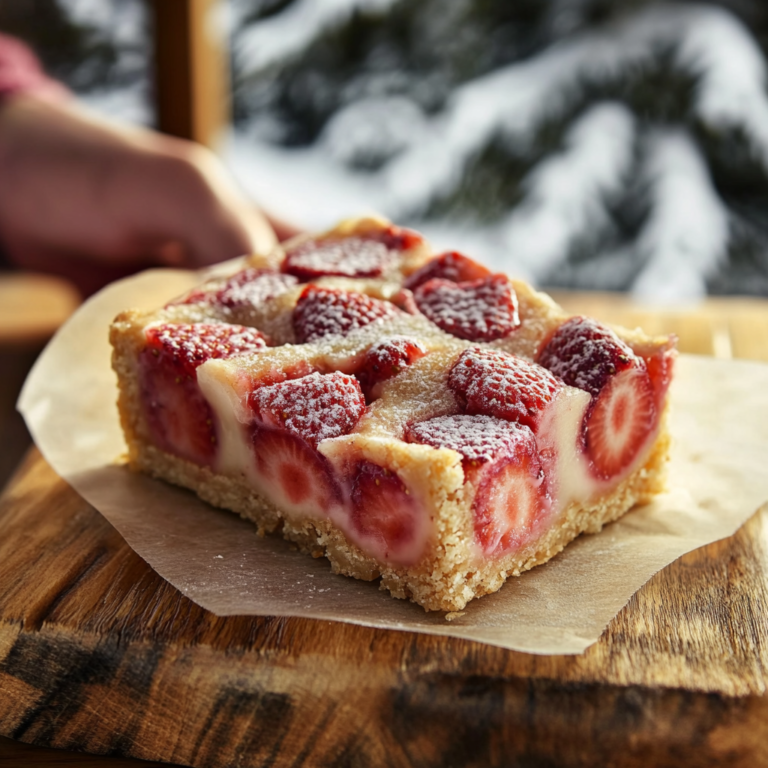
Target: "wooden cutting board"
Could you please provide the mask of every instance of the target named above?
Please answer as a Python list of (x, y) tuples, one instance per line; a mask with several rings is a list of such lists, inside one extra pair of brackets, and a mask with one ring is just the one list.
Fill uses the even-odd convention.
[[(0, 735), (31, 744), (201, 766), (456, 766), (463, 765), (768, 766), (768, 510), (757, 513), (736, 536), (686, 555), (647, 583), (611, 623), (599, 642), (580, 657), (537, 657), (459, 640), (302, 619), (216, 617), (192, 603), (149, 568), (108, 523), (53, 473), (34, 449), (0, 499)], [(557, 297), (572, 310), (600, 315), (611, 321), (679, 333), (682, 351), (768, 359), (768, 310), (765, 303), (716, 301), (694, 311), (650, 312), (608, 297), (569, 295)]]

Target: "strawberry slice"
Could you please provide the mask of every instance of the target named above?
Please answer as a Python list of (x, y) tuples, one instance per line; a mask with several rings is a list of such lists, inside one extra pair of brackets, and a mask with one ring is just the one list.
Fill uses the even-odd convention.
[(259, 423), (252, 425), (250, 432), (255, 470), (263, 493), (277, 506), (283, 509), (311, 514), (326, 513), (333, 505), (341, 502), (341, 492), (328, 461), (301, 438), (282, 429), (269, 428)]
[(528, 427), (491, 416), (458, 414), (438, 417), (410, 425), (405, 430), (405, 441), (449, 448), (462, 454), (465, 480), (476, 488), (473, 509), (475, 538), (487, 556), (504, 554), (521, 546), (532, 539), (539, 523), (549, 506), (543, 471), (534, 434)]
[(649, 376), (655, 392), (657, 407), (660, 411), (672, 380), (674, 366), (677, 355), (676, 345), (677, 337), (673, 335), (669, 337), (667, 344), (660, 348), (656, 347), (646, 351), (641, 348), (636, 351), (645, 361)]
[(412, 291), (403, 288), (393, 295), (390, 300), (396, 307), (409, 314), (413, 315), (417, 315), (421, 314), (415, 302)]
[(360, 369), (356, 374), (359, 380), (363, 391), (368, 401), (378, 396), (379, 389), (378, 385), (395, 376), (406, 367), (425, 355), (427, 351), (423, 344), (415, 338), (404, 336), (392, 336), (370, 347), (364, 357)]
[(595, 397), (613, 376), (629, 368), (645, 367), (643, 361), (609, 328), (590, 318), (578, 316), (569, 319), (560, 326), (542, 347), (537, 358), (538, 363), (550, 370), (567, 384), (587, 391)]
[(275, 297), (288, 290), (299, 282), (296, 277), (269, 269), (247, 268), (230, 277), (220, 288), (215, 289), (205, 285), (194, 290), (182, 299), (174, 301), (165, 306), (173, 306), (183, 304), (197, 304), (218, 305), (230, 308), (256, 306)]
[(299, 282), (296, 277), (268, 269), (248, 268), (232, 276), (215, 295), (214, 300), (227, 307), (235, 308), (259, 305), (287, 291)]
[(337, 372), (322, 374), (316, 372), (303, 377), (260, 387), (250, 394), (248, 402), (257, 420), (267, 427), (283, 429), (304, 440), (315, 450), (322, 440), (349, 434), (366, 411), (365, 400), (358, 381), (352, 376)]
[(404, 251), (424, 245), (424, 237), (418, 232), (411, 229), (394, 225), (389, 225), (386, 227), (376, 231), (372, 230), (366, 233), (365, 237), (378, 240), (384, 244), (391, 250)]
[(215, 459), (217, 447), (217, 425), (212, 409), (202, 394), (196, 381), (176, 370), (175, 366), (160, 363), (144, 354), (140, 361), (139, 393), (143, 414), (153, 443), (164, 451), (202, 466), (210, 466)]
[(497, 274), (484, 279), (468, 282), (456, 283), (434, 277), (414, 290), (414, 299), (420, 311), (432, 322), (446, 332), (466, 340), (487, 342), (506, 337), (520, 325), (517, 298), (512, 284), (505, 275)]
[(545, 493), (544, 478), (539, 457), (534, 453), (522, 451), (504, 460), (498, 460), (487, 468), (477, 482), (477, 488), (473, 505), (475, 537), (486, 555), (502, 555), (518, 549), (533, 539), (537, 532), (537, 525), (548, 508), (548, 500)]
[(363, 540), (363, 548), (375, 551), (381, 558), (402, 565), (409, 565), (416, 561), (421, 552), (418, 522), (420, 507), (398, 475), (369, 461), (360, 461), (353, 482), (351, 497), (352, 504), (351, 523), (356, 534)]
[(227, 358), (241, 354), (258, 352), (266, 347), (266, 340), (264, 335), (256, 329), (243, 326), (224, 323), (194, 323), (192, 324), (163, 324), (149, 327), (146, 331), (147, 346), (143, 353), (146, 357), (155, 358), (162, 364), (176, 366), (181, 374), (192, 377), (199, 365), (211, 358)]
[(266, 347), (263, 335), (255, 329), (221, 323), (217, 324), (166, 324), (149, 327), (146, 332), (147, 345), (139, 357), (139, 394), (143, 413), (153, 442), (163, 450), (200, 465), (211, 465), (216, 455), (217, 441), (217, 427), (213, 412), (198, 387), (196, 368), (208, 359), (230, 357), (238, 354), (258, 352)]
[(368, 277), (378, 277), (396, 259), (397, 253), (389, 248), (382, 242), (372, 239), (358, 237), (332, 238), (306, 241), (287, 252), (282, 271), (294, 276), (303, 282), (311, 281), (323, 276)]
[(294, 330), (298, 341), (302, 343), (316, 341), (330, 335), (346, 335), (375, 321), (395, 316), (400, 311), (391, 303), (373, 298), (361, 293), (308, 285), (302, 293), (294, 309), (292, 318)]
[(656, 422), (656, 409), (654, 389), (646, 368), (632, 367), (612, 377), (599, 393), (585, 419), (585, 440), (587, 453), (591, 460), (591, 465), (596, 476), (605, 479), (615, 476), (633, 463), (654, 427)]
[(415, 231), (390, 225), (382, 229), (375, 229), (344, 237), (333, 236), (305, 241), (288, 250), (282, 267), (283, 271), (296, 277), (304, 283), (325, 276), (340, 276), (358, 278), (367, 278), (379, 277), (398, 257), (399, 252), (413, 248), (423, 243), (423, 237)]
[(480, 347), (471, 347), (463, 351), (450, 370), (447, 382), (465, 412), (472, 414), (483, 414), (521, 423), (535, 430), (542, 412), (562, 387), (561, 383), (545, 368), (501, 351)]
[(437, 278), (457, 283), (475, 281), (489, 277), (492, 273), (483, 265), (456, 251), (450, 251), (437, 256), (408, 277), (403, 284), (406, 289), (413, 290), (432, 279)]

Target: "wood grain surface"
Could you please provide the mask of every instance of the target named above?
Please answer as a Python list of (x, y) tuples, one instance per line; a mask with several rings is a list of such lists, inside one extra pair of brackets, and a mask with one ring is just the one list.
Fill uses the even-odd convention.
[[(0, 763), (27, 744), (195, 766), (596, 766), (768, 766), (768, 511), (759, 512), (733, 537), (688, 554), (649, 581), (611, 623), (599, 642), (580, 657), (538, 657), (460, 640), (301, 619), (236, 617), (218, 618), (192, 603), (150, 569), (97, 512), (60, 480), (33, 449), (0, 500), (0, 736)], [(697, 310), (652, 312), (609, 297), (575, 296), (569, 310), (600, 314), (624, 325), (674, 323), (684, 351), (768, 359), (768, 308), (761, 302), (715, 302)], [(54, 765), (52, 753), (35, 752), (23, 765)], [(120, 765), (114, 758), (86, 765)]]

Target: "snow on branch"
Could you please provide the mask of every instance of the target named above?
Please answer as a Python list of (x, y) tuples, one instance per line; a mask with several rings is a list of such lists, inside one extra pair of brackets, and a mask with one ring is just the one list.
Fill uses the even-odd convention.
[(728, 214), (712, 185), (705, 162), (698, 148), (688, 134), (679, 130), (663, 130), (650, 135), (647, 156), (647, 170), (652, 187), (653, 205), (651, 214), (635, 245), (636, 253), (647, 262), (631, 288), (638, 299), (660, 301), (694, 300), (707, 295), (705, 277), (712, 275), (726, 253), (729, 235)]
[(584, 81), (598, 82), (619, 78), (629, 67), (651, 62), (660, 49), (669, 48), (676, 50), (679, 65), (699, 77), (695, 108), (703, 120), (719, 126), (742, 125), (768, 162), (768, 99), (765, 92), (765, 66), (751, 34), (733, 15), (721, 9), (707, 6), (661, 5), (648, 8), (605, 28), (568, 39), (523, 62), (511, 65), (469, 82), (456, 90), (445, 113), (433, 119), (427, 138), (399, 156), (386, 168), (386, 179), (396, 212), (415, 216), (427, 209), (430, 201), (459, 185), (468, 162), (498, 133), (512, 142), (527, 143), (538, 127)]
[(257, 72), (297, 55), (328, 29), (341, 25), (356, 11), (380, 13), (389, 9), (396, 0), (297, 0), (281, 13), (251, 25), (240, 34), (237, 42), (236, 51), (246, 72)]
[(604, 230), (609, 224), (609, 215), (605, 208), (605, 200), (620, 192), (632, 165), (635, 129), (633, 116), (623, 105), (616, 103), (596, 104), (574, 124), (567, 134), (565, 150), (542, 161), (525, 180), (526, 197), (501, 226), (501, 237), (518, 270), (529, 279), (538, 280), (567, 257), (570, 244), (590, 232)]

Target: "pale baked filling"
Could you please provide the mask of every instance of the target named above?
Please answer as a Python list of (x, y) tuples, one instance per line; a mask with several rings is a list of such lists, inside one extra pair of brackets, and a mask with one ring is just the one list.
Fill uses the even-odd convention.
[[(472, 281), (439, 278), (415, 288), (417, 310), (402, 281), (432, 263), (427, 245), (419, 242), (404, 250), (363, 247), (342, 241), (361, 232), (359, 221), (332, 231), (331, 246), (316, 259), (310, 242), (292, 275), (281, 271), (284, 254), (251, 259), (250, 273), (216, 281), (152, 314), (124, 313), (113, 324), (112, 339), (121, 390), (120, 407), (132, 466), (196, 490), (204, 498), (251, 518), (266, 530), (280, 529), (308, 550), (327, 555), (337, 571), (362, 578), (383, 577), (383, 585), (398, 597), (409, 597), (429, 609), (458, 610), (471, 598), (498, 589), (506, 577), (547, 560), (580, 532), (597, 530), (661, 488), (666, 440), (660, 438), (674, 351), (669, 338), (651, 339), (638, 332), (620, 332), (625, 341), (597, 338), (591, 324), (576, 327), (575, 334), (588, 333), (584, 355), (607, 344), (610, 373), (584, 373), (563, 354), (554, 340), (569, 327), (567, 315), (547, 297), (523, 283), (495, 276)], [(513, 364), (541, 380), (542, 401), (519, 417), (509, 414), (504, 393), (517, 374)], [(381, 381), (365, 379), (370, 352), (390, 339), (419, 351)], [(214, 356), (179, 367), (158, 368), (168, 354), (198, 354), (201, 343)], [(374, 271), (380, 253), (386, 263), (379, 275), (315, 275), (328, 258), (336, 269)], [(580, 383), (574, 387), (532, 362), (545, 353)], [(222, 339), (174, 338), (174, 329), (206, 329), (212, 326)], [(366, 324), (336, 332), (358, 309)], [(371, 220), (362, 224), (363, 234), (388, 226)], [(489, 339), (459, 338), (456, 333), (498, 335)], [(514, 319), (506, 304), (510, 292), (515, 299)], [(311, 301), (337, 301), (329, 310)], [(206, 413), (193, 431), (188, 424)], [(496, 313), (488, 324), (482, 313)], [(367, 387), (364, 401), (358, 381)]]

